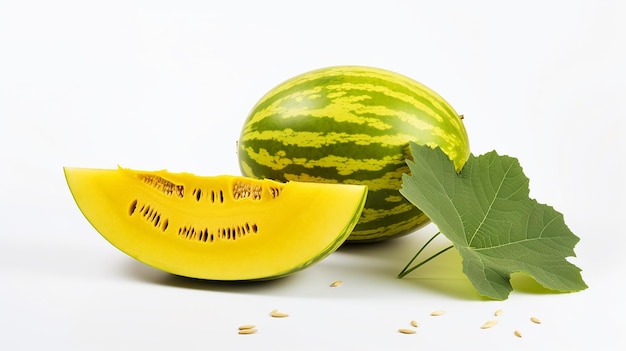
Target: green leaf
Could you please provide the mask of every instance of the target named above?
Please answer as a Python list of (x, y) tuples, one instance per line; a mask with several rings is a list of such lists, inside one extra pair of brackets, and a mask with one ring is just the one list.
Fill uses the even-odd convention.
[(411, 148), (414, 161), (407, 161), (412, 174), (403, 176), (402, 195), (424, 212), (457, 249), (463, 260), (463, 271), (481, 295), (500, 300), (506, 299), (512, 290), (510, 279), (511, 273), (523, 272), (531, 276), (540, 284), (548, 289), (565, 292), (582, 290), (587, 287), (582, 279), (579, 268), (567, 261), (566, 257), (574, 257), (574, 247), (579, 240), (564, 223), (563, 215), (550, 206), (539, 203), (529, 197), (529, 179), (525, 176), (517, 159), (499, 155), (493, 151), (477, 157), (471, 155), (460, 173), (455, 172), (453, 163), (442, 150), (412, 143)]

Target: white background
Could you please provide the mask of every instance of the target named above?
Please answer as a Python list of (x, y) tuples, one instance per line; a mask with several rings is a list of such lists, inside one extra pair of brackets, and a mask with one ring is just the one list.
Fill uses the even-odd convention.
[[(224, 350), (228, 349), (343, 350), (490, 348), (521, 350), (616, 348), (624, 347), (624, 216), (624, 140), (626, 90), (625, 1), (332, 1), (306, 1), (180, 1), (5, 1), (0, 4), (0, 200), (2, 219), (0, 238), (0, 349), (125, 350)], [(62, 166), (117, 167), (187, 171), (206, 175), (239, 174), (235, 149), (241, 125), (254, 104), (264, 93), (287, 78), (317, 68), (340, 64), (370, 65), (397, 71), (428, 85), (447, 99), (464, 117), (474, 155), (493, 150), (517, 157), (531, 180), (531, 196), (563, 212), (567, 224), (581, 239), (572, 262), (581, 268), (589, 289), (573, 294), (553, 294), (540, 289), (533, 280), (518, 276), (508, 301), (481, 300), (461, 272), (459, 259), (452, 250), (401, 281), (394, 277), (436, 228), (429, 226), (409, 236), (379, 245), (344, 248), (309, 269), (280, 280), (261, 283), (226, 284), (178, 278), (147, 267), (115, 249), (90, 227), (72, 200), (62, 174)], [(503, 311), (498, 326), (485, 331), (479, 328), (500, 307)], [(238, 325), (256, 323), (260, 332), (247, 336), (236, 335)], [(397, 333), (413, 319), (421, 323), (415, 336)], [(290, 314), (288, 319), (272, 319), (267, 314), (275, 308)], [(431, 310), (447, 310), (443, 317), (429, 317)], [(338, 289), (327, 286), (338, 278), (345, 282)], [(541, 326), (530, 323), (530, 316), (542, 318)], [(512, 335), (516, 328), (524, 334), (521, 339)], [(440, 240), (432, 250), (447, 244)]]

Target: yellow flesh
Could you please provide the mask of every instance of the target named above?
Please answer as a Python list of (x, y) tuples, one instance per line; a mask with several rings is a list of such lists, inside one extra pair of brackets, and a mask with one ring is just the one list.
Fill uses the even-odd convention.
[(366, 186), (294, 182), (280, 183), (269, 180), (257, 180), (236, 176), (201, 177), (186, 173), (170, 173), (166, 171), (146, 172), (120, 168), (116, 170), (105, 169), (65, 168), (66, 179), (77, 204), (90, 223), (114, 246), (140, 261), (170, 273), (191, 277), (215, 280), (241, 280), (273, 278), (288, 274), (317, 262), (332, 252), (344, 242), (354, 227), (363, 207), (367, 191)]

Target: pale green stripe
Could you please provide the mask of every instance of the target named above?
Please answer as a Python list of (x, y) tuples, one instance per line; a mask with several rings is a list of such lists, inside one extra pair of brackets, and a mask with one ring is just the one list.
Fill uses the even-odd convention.
[[(374, 68), (360, 67), (336, 67), (309, 72), (282, 83), (267, 94), (259, 101), (253, 110), (267, 101), (302, 84), (322, 78), (335, 75), (351, 76), (374, 81), (381, 84), (365, 83), (347, 83), (326, 85), (325, 88), (334, 92), (329, 93), (327, 97), (334, 101), (331, 105), (324, 108), (315, 110), (297, 109), (287, 109), (282, 105), (287, 100), (302, 101), (306, 99), (315, 99), (321, 97), (322, 86), (308, 89), (304, 91), (294, 91), (279, 99), (274, 100), (270, 105), (258, 111), (248, 120), (247, 127), (275, 114), (278, 114), (286, 118), (298, 115), (347, 116), (339, 118), (355, 121), (354, 114), (346, 114), (347, 110), (357, 113), (371, 113), (379, 115), (397, 115), (403, 111), (387, 110), (384, 106), (368, 107), (358, 102), (372, 98), (367, 95), (346, 94), (347, 90), (359, 89), (360, 90), (381, 93), (417, 107), (439, 121), (443, 121), (442, 115), (452, 115), (450, 119), (454, 120), (457, 127), (460, 122), (458, 115), (449, 104), (435, 92), (415, 80), (393, 72)], [(419, 98), (388, 88), (390, 82), (404, 86)], [(383, 130), (390, 127), (375, 118), (371, 118), (367, 123), (374, 127)], [(412, 121), (409, 113), (401, 117), (406, 123), (421, 123)], [(427, 101), (434, 106), (438, 112), (423, 102)], [(361, 116), (358, 123), (363, 123)], [(343, 113), (336, 113), (339, 109)], [(415, 126), (420, 129), (424, 127)]]
[[(347, 179), (342, 180), (341, 183), (355, 185), (366, 185), (369, 192), (373, 192), (381, 190), (398, 190), (399, 185), (398, 184), (403, 174), (408, 172), (408, 167), (404, 166), (403, 167), (399, 167), (397, 171), (384, 173), (386, 174), (376, 179), (369, 180)], [(294, 181), (328, 183), (337, 183), (338, 179), (330, 179), (302, 173), (300, 174), (285, 174), (285, 178)]]
[(391, 233), (395, 234), (400, 233), (411, 230), (417, 230), (418, 227), (428, 222), (428, 219), (425, 215), (421, 215), (402, 222), (396, 223), (386, 226), (382, 226), (378, 228), (365, 230), (358, 230), (358, 225), (356, 228), (350, 235), (348, 240), (353, 241), (358, 241), (380, 239), (381, 237), (381, 233)]
[[(415, 117), (414, 114), (401, 110), (392, 109), (383, 105), (366, 105), (360, 101), (372, 99), (369, 95), (350, 95), (333, 98), (330, 103), (315, 109), (310, 109), (311, 105), (303, 104), (296, 106), (285, 102), (288, 100), (309, 98), (313, 99), (321, 96), (317, 88), (296, 93), (276, 100), (263, 109), (255, 111), (246, 124), (245, 129), (267, 118), (278, 118), (287, 119), (302, 116), (322, 118), (332, 117), (337, 123), (351, 123), (359, 125), (363, 125), (380, 130), (390, 130), (392, 126), (379, 117), (366, 117), (372, 115), (393, 117), (419, 130), (429, 130), (433, 128), (433, 124)], [(369, 84), (361, 84), (346, 83), (339, 85), (327, 86), (328, 89), (339, 89), (344, 92), (348, 89), (360, 89), (384, 94), (408, 103), (440, 122), (444, 120), (441, 115), (446, 110), (435, 111), (423, 103), (408, 95), (400, 93), (386, 87)], [(451, 120), (459, 119), (452, 115)], [(288, 108), (284, 107), (292, 105)]]
[[(416, 89), (413, 83), (411, 92), (420, 97), (422, 102), (414, 97), (392, 89), (387, 86), (389, 83), (379, 77), (373, 77), (380, 81), (380, 85), (369, 83), (345, 83), (325, 86), (329, 90), (346, 91), (357, 90), (374, 92), (388, 96), (409, 104), (420, 110), (425, 111), (430, 117), (437, 119), (440, 123), (444, 120), (441, 115), (448, 114), (444, 105), (440, 104), (438, 99), (434, 99), (431, 92), (425, 92), (421, 89)], [(439, 108), (439, 111), (436, 111), (422, 101), (425, 100)], [(376, 106), (381, 108), (381, 111), (387, 110), (392, 111), (393, 115), (397, 115), (400, 111), (396, 111), (388, 109), (383, 106)], [(336, 103), (341, 103), (341, 97), (332, 101)], [(391, 80), (395, 83), (409, 85), (405, 82), (401, 83), (396, 80)], [(404, 122), (412, 122), (411, 119), (404, 118)], [(383, 112), (380, 115), (390, 115)], [(378, 114), (374, 109), (373, 113)], [(404, 116), (411, 116), (409, 113)]]
[(399, 205), (392, 208), (386, 209), (377, 209), (365, 208), (362, 213), (359, 223), (366, 223), (385, 218), (390, 216), (408, 212), (414, 210), (415, 206), (407, 202), (403, 202), (403, 203)]
[(395, 196), (389, 196), (385, 198), (385, 201), (390, 202), (402, 202), (405, 198), (402, 196), (399, 195)]
[[(372, 144), (381, 144), (381, 146), (403, 146), (407, 144), (407, 140), (411, 140), (415, 137), (407, 134), (394, 134), (375, 136), (364, 134), (352, 134), (343, 132), (339, 133), (335, 132), (314, 132), (302, 131), (296, 132), (290, 128), (283, 130), (274, 130), (252, 131), (242, 136), (241, 142), (265, 141), (266, 140), (279, 142), (286, 146), (293, 145), (300, 147), (312, 147), (317, 148), (337, 144), (344, 144), (353, 143), (357, 145), (366, 146)], [(422, 127), (431, 129), (431, 134), (446, 136), (440, 128), (435, 128), (425, 123)]]
[(343, 176), (351, 174), (357, 171), (378, 171), (391, 164), (403, 165), (405, 161), (402, 154), (374, 159), (355, 159), (346, 157), (330, 155), (322, 158), (313, 160), (305, 158), (286, 158), (286, 151), (278, 151), (275, 155), (270, 154), (267, 150), (262, 148), (257, 152), (250, 147), (244, 150), (250, 158), (258, 164), (276, 170), (281, 170), (289, 166), (294, 165), (300, 166), (311, 169), (316, 167), (331, 168), (336, 169), (338, 174)]

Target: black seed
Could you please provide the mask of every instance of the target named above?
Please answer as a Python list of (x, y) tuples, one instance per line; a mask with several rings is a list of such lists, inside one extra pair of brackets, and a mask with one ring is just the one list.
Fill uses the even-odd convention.
[(131, 217), (134, 213), (137, 207), (137, 202), (138, 202), (136, 198), (131, 204), (130, 207), (129, 212), (129, 214)]

